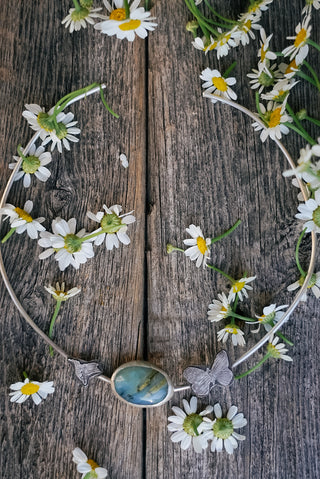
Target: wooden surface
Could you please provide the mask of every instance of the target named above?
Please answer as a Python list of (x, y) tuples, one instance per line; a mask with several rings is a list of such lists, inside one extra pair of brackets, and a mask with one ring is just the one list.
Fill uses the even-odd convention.
[[(0, 27), (0, 153), (1, 191), (9, 176), (8, 165), (19, 143), (26, 144), (32, 134), (21, 114), (25, 103), (37, 103), (48, 108), (66, 93), (99, 80), (107, 84), (106, 98), (112, 108), (121, 115), (118, 121), (106, 113), (97, 95), (72, 107), (82, 131), (80, 142), (61, 155), (55, 152), (50, 167), (52, 174), (46, 185), (35, 181), (29, 191), (16, 183), (8, 200), (22, 207), (26, 199), (33, 198), (35, 214), (51, 219), (59, 215), (67, 219), (76, 216), (79, 226), (93, 227), (85, 217), (86, 210), (98, 211), (103, 204), (122, 204), (127, 212), (133, 208), (138, 221), (128, 230), (133, 243), (114, 252), (96, 248), (96, 256), (77, 271), (68, 269), (62, 274), (54, 260), (36, 261), (41, 249), (24, 235), (14, 237), (1, 247), (10, 279), (21, 302), (40, 327), (46, 331), (55, 305), (43, 286), (63, 279), (68, 286), (81, 285), (82, 293), (65, 304), (55, 326), (54, 340), (72, 356), (101, 361), (108, 376), (121, 364), (132, 359), (147, 359), (165, 370), (177, 385), (183, 382), (182, 369), (191, 364), (210, 364), (220, 346), (216, 339), (217, 327), (206, 320), (207, 306), (228, 284), (215, 273), (197, 268), (181, 254), (166, 255), (167, 241), (181, 246), (189, 223), (200, 225), (207, 237), (222, 233), (240, 217), (242, 224), (233, 235), (212, 248), (213, 263), (235, 276), (257, 274), (253, 296), (242, 306), (243, 314), (261, 313), (265, 304), (286, 304), (294, 297), (286, 292), (286, 286), (298, 279), (293, 254), (300, 226), (295, 220), (297, 192), (280, 173), (288, 166), (271, 140), (262, 145), (248, 118), (222, 105), (214, 106), (202, 98), (200, 72), (207, 66), (225, 71), (235, 58), (238, 102), (254, 109), (254, 96), (246, 80), (246, 73), (256, 66), (257, 41), (239, 48), (218, 63), (215, 55), (204, 55), (192, 48), (190, 34), (183, 28), (190, 17), (183, 1), (154, 0), (152, 11), (160, 26), (144, 41), (138, 39), (132, 44), (103, 36), (91, 28), (72, 35), (59, 24), (72, 2), (2, 0)], [(232, 457), (222, 453), (183, 451), (168, 438), (167, 419), (173, 405), (181, 406), (183, 397), (190, 399), (190, 393), (177, 393), (167, 405), (145, 412), (128, 407), (113, 396), (109, 387), (96, 379), (87, 390), (77, 383), (69, 366), (57, 355), (52, 359), (45, 344), (20, 317), (1, 284), (0, 476), (4, 478), (45, 479), (81, 477), (72, 461), (72, 449), (78, 446), (108, 470), (111, 479), (236, 478), (291, 479), (320, 477), (319, 446), (319, 303), (312, 297), (295, 312), (284, 331), (294, 342), (293, 363), (269, 362), (257, 373), (234, 384), (229, 390), (215, 389), (201, 404), (220, 402), (224, 409), (235, 403), (249, 421), (243, 432), (247, 437)], [(273, 48), (280, 51), (300, 20), (303, 1), (275, 0), (261, 22), (268, 32), (274, 32)], [(20, 380), (25, 369), (33, 379), (55, 381), (56, 392), (37, 408), (30, 400), (21, 406), (9, 403), (9, 385)], [(308, 105), (312, 115), (319, 117), (319, 98), (302, 82), (296, 89), (292, 106), (296, 110)], [(245, 1), (218, 1), (216, 7), (233, 18), (247, 7)], [(295, 159), (303, 142), (294, 133), (284, 141)], [(313, 19), (314, 39), (320, 41), (319, 13)], [(232, 362), (245, 350), (227, 345)], [(129, 157), (129, 168), (125, 170), (117, 157), (123, 152)], [(259, 353), (236, 372), (243, 371), (263, 357)], [(303, 244), (303, 264), (308, 262), (308, 244)], [(253, 345), (257, 336), (248, 336), (248, 347)], [(309, 60), (315, 65), (319, 57), (313, 53)], [(316, 137), (316, 129), (308, 129)]]

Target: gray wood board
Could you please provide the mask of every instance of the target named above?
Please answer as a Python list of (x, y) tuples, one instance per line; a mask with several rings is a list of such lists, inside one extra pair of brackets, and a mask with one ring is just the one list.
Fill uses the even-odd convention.
[[(46, 227), (54, 217), (77, 218), (79, 226), (95, 228), (85, 217), (86, 210), (98, 211), (103, 204), (122, 204), (127, 212), (134, 208), (137, 221), (130, 229), (131, 245), (109, 253), (102, 247), (78, 272), (68, 269), (62, 274), (54, 260), (36, 261), (41, 248), (23, 235), (17, 235), (1, 247), (10, 280), (23, 305), (42, 329), (47, 331), (54, 304), (43, 286), (63, 279), (68, 286), (81, 285), (82, 293), (64, 305), (54, 331), (54, 340), (72, 356), (100, 360), (108, 376), (123, 362), (145, 358), (165, 370), (176, 384), (183, 383), (182, 370), (190, 364), (210, 365), (221, 346), (215, 338), (220, 327), (206, 320), (207, 305), (229, 287), (224, 278), (207, 270), (198, 269), (180, 253), (166, 255), (167, 241), (181, 246), (190, 223), (198, 224), (208, 236), (220, 234), (240, 218), (243, 223), (231, 236), (211, 248), (212, 263), (236, 277), (257, 274), (253, 294), (241, 307), (245, 315), (261, 314), (264, 306), (271, 303), (286, 304), (294, 297), (285, 288), (297, 279), (293, 250), (301, 227), (295, 220), (297, 191), (281, 173), (288, 165), (271, 140), (262, 145), (248, 118), (226, 106), (214, 105), (202, 97), (200, 74), (206, 66), (224, 71), (236, 59), (238, 102), (254, 110), (254, 93), (248, 86), (246, 75), (256, 65), (258, 40), (218, 61), (213, 53), (206, 55), (193, 49), (185, 24), (191, 17), (182, 1), (154, 0), (152, 11), (160, 26), (144, 41), (138, 39), (132, 44), (103, 36), (90, 27), (72, 35), (59, 23), (71, 5), (67, 2), (28, 2), (3, 0), (0, 24), (0, 152), (1, 191), (9, 176), (8, 165), (19, 143), (26, 144), (32, 134), (21, 114), (25, 103), (37, 103), (48, 108), (66, 93), (98, 80), (107, 83), (106, 100), (121, 117), (117, 121), (105, 111), (97, 95), (72, 107), (82, 131), (80, 142), (71, 146), (71, 152), (53, 153), (52, 174), (46, 185), (34, 182), (28, 191), (15, 183), (8, 201), (21, 206), (31, 197), (36, 214), (47, 218)], [(167, 405), (143, 413), (116, 400), (107, 386), (97, 380), (86, 390), (77, 383), (70, 367), (56, 355), (51, 359), (43, 342), (20, 317), (2, 285), (0, 344), (1, 375), (0, 394), (1, 442), (0, 469), (2, 478), (79, 478), (70, 451), (77, 445), (108, 470), (112, 479), (209, 477), (223, 479), (320, 477), (318, 423), (319, 412), (318, 303), (310, 294), (308, 303), (299, 307), (283, 330), (295, 343), (292, 364), (274, 361), (266, 364), (260, 371), (224, 390), (217, 388), (198, 405), (220, 401), (224, 410), (235, 403), (249, 420), (243, 431), (247, 438), (233, 455), (183, 451), (168, 438), (167, 419), (173, 405), (182, 406), (182, 398), (190, 399), (191, 393), (177, 393)], [(274, 32), (272, 47), (278, 51), (286, 45), (285, 37), (293, 34), (304, 2), (275, 1), (261, 21), (267, 32)], [(9, 385), (20, 380), (24, 369), (36, 380), (54, 380), (57, 391), (38, 407), (27, 401), (22, 406), (8, 402)], [(296, 88), (291, 104), (296, 111), (308, 104), (312, 115), (318, 117), (319, 101), (314, 91), (302, 82)], [(246, 8), (246, 2), (218, 2), (216, 6), (224, 13), (234, 17)], [(292, 133), (283, 141), (296, 160), (303, 141)], [(227, 346), (232, 362), (246, 349)], [(118, 158), (123, 151), (129, 157), (129, 169), (123, 169)], [(242, 372), (263, 357), (260, 352), (238, 371)], [(316, 25), (320, 13), (313, 13), (314, 40), (320, 40)], [(302, 260), (305, 266), (308, 260), (307, 242), (303, 243)], [(247, 335), (247, 348), (254, 344), (258, 336)], [(314, 51), (308, 60), (315, 66), (319, 59)], [(318, 130), (307, 125), (308, 131), (315, 137)]]

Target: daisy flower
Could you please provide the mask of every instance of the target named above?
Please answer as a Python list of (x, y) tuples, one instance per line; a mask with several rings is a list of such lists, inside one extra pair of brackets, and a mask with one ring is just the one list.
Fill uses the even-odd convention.
[(266, 94), (262, 94), (261, 97), (264, 100), (273, 101), (279, 103), (281, 103), (286, 100), (289, 94), (289, 92), (298, 82), (291, 81), (290, 83), (287, 79), (284, 80), (278, 81), (273, 87), (272, 91)]
[(40, 224), (46, 221), (44, 217), (35, 218), (34, 220), (30, 214), (32, 210), (33, 206), (33, 202), (29, 200), (25, 204), (23, 209), (16, 207), (11, 204), (7, 204), (2, 208), (0, 208), (0, 215), (8, 215), (5, 219), (10, 218), (10, 224), (12, 229), (19, 234), (23, 234), (26, 230), (28, 235), (31, 239), (38, 239), (38, 232), (44, 232), (45, 228)]
[(180, 442), (181, 449), (186, 450), (192, 445), (196, 453), (201, 453), (207, 446), (207, 440), (205, 439), (203, 434), (200, 434), (198, 429), (203, 420), (203, 416), (211, 413), (213, 409), (212, 406), (207, 406), (205, 410), (197, 414), (197, 398), (192, 396), (189, 403), (184, 398), (183, 400), (184, 412), (181, 408), (174, 406), (172, 409), (175, 415), (168, 417), (168, 421), (170, 422), (167, 427), (170, 432), (174, 432), (170, 438), (173, 442)]
[(248, 78), (250, 78), (251, 89), (259, 89), (259, 94), (263, 91), (265, 87), (269, 87), (273, 85), (276, 79), (280, 77), (280, 73), (279, 70), (275, 70), (277, 66), (276, 64), (273, 65), (266, 70), (265, 65), (259, 61), (258, 69), (252, 69), (252, 73), (247, 74)]
[(244, 417), (243, 413), (238, 413), (238, 408), (235, 406), (231, 406), (227, 413), (226, 417), (222, 417), (222, 409), (219, 403), (214, 405), (214, 412), (216, 419), (212, 421), (208, 418), (205, 418), (199, 428), (202, 431), (204, 431), (205, 438), (212, 441), (211, 444), (211, 451), (221, 452), (224, 448), (228, 454), (233, 454), (234, 450), (238, 447), (237, 441), (241, 441), (245, 440), (245, 436), (237, 433), (235, 429), (241, 428), (247, 425), (247, 421)]
[(310, 198), (305, 203), (298, 205), (298, 209), (300, 213), (296, 214), (296, 218), (306, 221), (303, 226), (303, 229), (306, 228), (306, 232), (314, 231), (316, 233), (320, 233), (320, 188), (315, 193), (314, 199)]
[(87, 23), (93, 25), (95, 18), (104, 19), (106, 17), (98, 13), (103, 9), (101, 8), (94, 8), (90, 7), (80, 7), (80, 11), (75, 8), (71, 8), (68, 15), (62, 20), (61, 24), (65, 24), (65, 28), (69, 28), (69, 32), (73, 34), (73, 31), (78, 31), (82, 28), (87, 28)]
[[(199, 77), (204, 81), (202, 87), (206, 92), (214, 94), (228, 99), (235, 100), (237, 99), (237, 95), (230, 87), (230, 85), (234, 85), (236, 83), (236, 79), (233, 77), (228, 78), (224, 78), (218, 70), (212, 70), (209, 68), (204, 69)], [(217, 100), (212, 97), (211, 101), (216, 104)]]
[(225, 293), (221, 293), (223, 294), (218, 294), (218, 300), (214, 299), (212, 303), (213, 304), (209, 304), (209, 309), (207, 313), (208, 317), (208, 319), (212, 322), (217, 322), (228, 317), (231, 310), (231, 306), (229, 301)]
[(285, 344), (283, 343), (279, 343), (279, 337), (277, 336), (272, 339), (271, 337), (267, 346), (267, 350), (271, 357), (278, 359), (282, 359), (286, 361), (292, 361), (291, 357), (285, 354), (288, 350), (285, 346)]
[(229, 324), (224, 328), (222, 330), (218, 331), (217, 336), (218, 341), (222, 341), (222, 343), (226, 343), (227, 340), (230, 334), (232, 341), (233, 345), (235, 346), (239, 345), (240, 346), (244, 346), (245, 344), (244, 334), (242, 330), (237, 326), (233, 324)]
[(256, 279), (256, 276), (252, 276), (254, 277), (242, 278), (238, 280), (233, 284), (229, 293), (229, 297), (228, 298), (229, 302), (234, 301), (236, 297), (237, 293), (238, 294), (239, 300), (242, 301), (244, 297), (248, 298), (247, 290), (252, 290), (252, 287), (247, 283), (249, 283)]
[(288, 305), (282, 305), (277, 307), (275, 303), (270, 305), (263, 308), (263, 314), (260, 316), (256, 316), (258, 320), (257, 323), (252, 323), (250, 324), (255, 324), (260, 323), (257, 329), (250, 332), (255, 333), (259, 332), (262, 323), (264, 327), (267, 332), (273, 327), (274, 323), (278, 322), (282, 317), (284, 313), (282, 310), (288, 307)]
[(274, 34), (270, 34), (267, 38), (266, 35), (265, 31), (262, 27), (260, 30), (260, 35), (261, 39), (260, 44), (260, 48), (258, 52), (258, 57), (260, 57), (261, 61), (261, 62), (266, 69), (267, 65), (267, 64), (269, 60), (275, 60), (277, 57), (277, 55), (269, 49), (269, 43), (273, 35)]
[(200, 227), (192, 224), (185, 231), (193, 238), (183, 240), (184, 245), (191, 246), (184, 251), (185, 255), (191, 259), (191, 261), (196, 261), (196, 267), (200, 267), (202, 263), (204, 268), (205, 267), (207, 259), (209, 259), (209, 247), (211, 243), (211, 238), (205, 238)]
[[(22, 156), (22, 162), (20, 168), (17, 172), (14, 178), (14, 181), (17, 181), (23, 178), (23, 185), (26, 189), (30, 186), (31, 182), (31, 175), (33, 175), (42, 182), (46, 182), (52, 173), (44, 166), (48, 164), (52, 161), (51, 152), (45, 152), (45, 149), (40, 145), (37, 149), (35, 145), (32, 145), (27, 156)], [(21, 158), (17, 156), (12, 156), (16, 163), (10, 163), (9, 166), (10, 169), (14, 169), (17, 163)]]
[(56, 117), (58, 128), (51, 130), (48, 135), (45, 139), (42, 144), (45, 145), (52, 141), (51, 150), (52, 152), (57, 145), (58, 152), (62, 153), (62, 144), (70, 152), (70, 142), (78, 142), (80, 139), (73, 135), (81, 134), (79, 133), (82, 131), (74, 126), (79, 122), (73, 121), (74, 117), (74, 114), (70, 112), (66, 114), (64, 112), (60, 112)]
[[(317, 299), (319, 299), (320, 297), (320, 272), (316, 272), (318, 273), (313, 273), (310, 279), (308, 284), (307, 289), (311, 289), (311, 290)], [(289, 291), (293, 291), (299, 288), (303, 285), (305, 278), (306, 277), (302, 275), (297, 281), (287, 287), (288, 292)], [(306, 292), (301, 296), (301, 301), (306, 301), (307, 299), (307, 292)]]
[(250, 38), (255, 40), (255, 35), (253, 30), (260, 30), (262, 26), (258, 24), (261, 18), (261, 12), (254, 13), (248, 12), (241, 15), (238, 20), (240, 24), (235, 31), (237, 35), (238, 42), (244, 46), (250, 43)]
[(50, 285), (47, 288), (45, 285), (45, 289), (53, 296), (56, 301), (65, 301), (81, 292), (81, 288), (76, 287), (72, 288), (69, 290), (65, 291), (65, 282), (62, 282), (61, 287), (60, 286), (59, 282), (56, 282), (56, 286), (54, 287)]
[(53, 382), (51, 381), (40, 382), (34, 381), (30, 381), (27, 377), (24, 382), (18, 382), (10, 386), (10, 389), (14, 391), (8, 395), (11, 396), (10, 401), (13, 402), (22, 403), (27, 400), (30, 396), (35, 404), (38, 405), (43, 400), (41, 399), (46, 399), (48, 394), (52, 394), (54, 391)]
[(260, 13), (260, 12), (268, 10), (269, 5), (274, 1), (272, 0), (256, 0), (255, 2), (251, 3), (248, 9), (248, 12), (251, 13)]
[(73, 450), (73, 461), (77, 466), (77, 471), (82, 473), (82, 479), (105, 479), (108, 475), (108, 471), (104, 468), (99, 467), (96, 462), (88, 458), (84, 452), (78, 447)]
[(43, 140), (48, 136), (50, 131), (53, 129), (48, 123), (48, 119), (53, 112), (53, 108), (46, 114), (45, 109), (36, 104), (25, 104), (26, 110), (23, 111), (22, 115), (28, 122), (32, 130), (36, 131), (40, 131), (40, 139)]
[(129, 16), (127, 19), (123, 0), (114, 0), (115, 10), (107, 0), (103, 0), (105, 5), (110, 14), (108, 19), (100, 23), (95, 24), (94, 28), (110, 36), (116, 35), (118, 39), (126, 39), (131, 42), (135, 39), (135, 35), (143, 39), (147, 37), (149, 31), (153, 31), (157, 25), (157, 24), (152, 21), (156, 19), (150, 16), (150, 12), (146, 12), (144, 8), (142, 7), (137, 8), (141, 0), (134, 0), (130, 6), (130, 11)]
[(286, 103), (279, 104), (269, 101), (266, 109), (264, 105), (260, 103), (261, 118), (265, 125), (264, 129), (259, 123), (255, 122), (252, 125), (256, 131), (262, 130), (260, 136), (261, 141), (263, 142), (269, 137), (274, 140), (277, 139), (281, 139), (282, 134), (289, 134), (289, 129), (284, 123), (288, 122), (292, 122), (292, 118), (285, 113)]
[(303, 60), (307, 57), (309, 48), (307, 42), (310, 36), (312, 27), (309, 24), (312, 16), (308, 15), (303, 19), (302, 25), (300, 22), (295, 30), (297, 35), (291, 37), (287, 37), (288, 40), (294, 40), (294, 43), (283, 50), (282, 52), (285, 57), (290, 55), (290, 62), (295, 58), (298, 64), (301, 64)]
[(94, 245), (101, 245), (105, 238), (107, 249), (112, 251), (113, 247), (118, 248), (120, 242), (125, 245), (130, 244), (130, 239), (127, 234), (128, 225), (135, 222), (135, 217), (131, 214), (132, 212), (120, 215), (123, 206), (118, 205), (114, 205), (109, 208), (105, 205), (103, 205), (104, 211), (99, 211), (96, 215), (89, 211), (86, 215), (93, 221), (100, 223), (100, 228), (95, 232), (103, 232), (97, 236), (94, 241)]
[(55, 253), (55, 258), (58, 262), (60, 270), (63, 271), (71, 264), (75, 269), (79, 269), (80, 265), (85, 263), (90, 258), (94, 257), (93, 247), (90, 239), (86, 240), (84, 237), (86, 233), (84, 229), (75, 234), (76, 226), (76, 219), (72, 218), (68, 222), (59, 217), (52, 221), (52, 229), (53, 233), (48, 232), (44, 232), (40, 234), (41, 237), (38, 242), (39, 245), (47, 249), (39, 255), (39, 259), (45, 259)]
[(312, 11), (312, 7), (313, 7), (317, 10), (320, 9), (320, 0), (306, 0), (306, 4), (302, 11), (302, 14), (310, 15)]
[(293, 78), (295, 75), (299, 70), (299, 66), (301, 63), (302, 62), (298, 63), (297, 58), (295, 58), (288, 64), (284, 63), (280, 63), (279, 68), (280, 72), (284, 75), (284, 78), (289, 79)]

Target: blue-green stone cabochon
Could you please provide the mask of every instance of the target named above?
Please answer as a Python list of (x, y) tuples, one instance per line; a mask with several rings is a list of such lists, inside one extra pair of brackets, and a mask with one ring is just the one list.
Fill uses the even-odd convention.
[(151, 366), (133, 365), (128, 365), (115, 372), (113, 380), (115, 390), (119, 396), (126, 401), (132, 404), (143, 406), (148, 406), (155, 405), (163, 401), (167, 397), (169, 389), (169, 385), (167, 380), (164, 375), (150, 365)]

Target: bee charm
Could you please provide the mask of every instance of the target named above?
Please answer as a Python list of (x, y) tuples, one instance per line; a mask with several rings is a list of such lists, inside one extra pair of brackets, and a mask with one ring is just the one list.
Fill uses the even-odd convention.
[(189, 367), (184, 370), (183, 375), (191, 385), (192, 391), (199, 397), (208, 395), (211, 389), (217, 384), (224, 386), (230, 385), (233, 380), (233, 374), (229, 366), (229, 361), (228, 356), (225, 350), (221, 350), (217, 355), (211, 368), (206, 368), (205, 370), (199, 367)]

